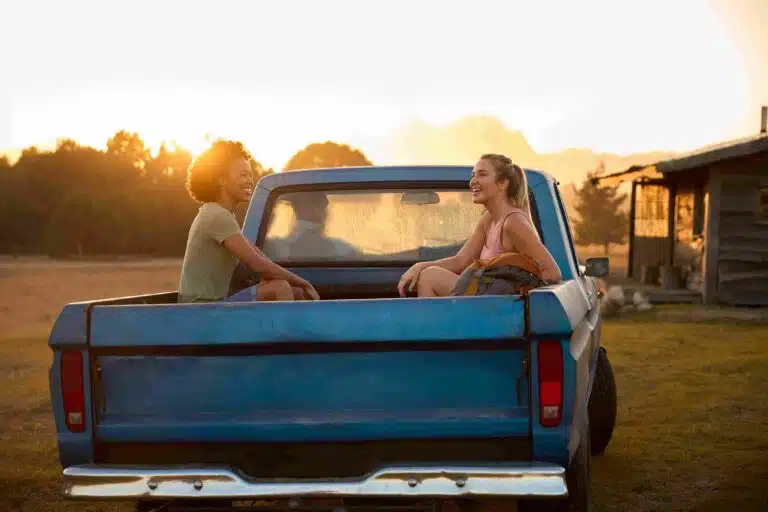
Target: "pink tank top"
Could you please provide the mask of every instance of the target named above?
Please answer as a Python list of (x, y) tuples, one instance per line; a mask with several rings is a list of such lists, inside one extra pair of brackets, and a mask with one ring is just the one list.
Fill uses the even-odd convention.
[[(480, 260), (488, 260), (496, 257), (507, 251), (504, 249), (502, 241), (502, 232), (503, 226), (509, 216), (515, 214), (520, 214), (528, 218), (523, 211), (518, 209), (516, 209), (504, 217), (501, 222), (495, 225), (492, 223), (488, 230), (485, 242), (480, 255)], [(514, 248), (509, 252), (515, 252)]]

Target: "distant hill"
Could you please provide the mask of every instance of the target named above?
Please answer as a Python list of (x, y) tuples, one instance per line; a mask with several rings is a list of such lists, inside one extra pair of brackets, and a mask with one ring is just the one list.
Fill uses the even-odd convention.
[(676, 155), (669, 152), (653, 152), (624, 155), (609, 153), (597, 153), (587, 149), (569, 149), (556, 153), (537, 153), (529, 143), (522, 132), (508, 129), (500, 120), (491, 116), (471, 116), (462, 118), (445, 127), (437, 127), (422, 121), (408, 123), (395, 131), (387, 140), (387, 150), (397, 161), (418, 164), (472, 164), (481, 153), (494, 152), (506, 154), (525, 167), (537, 168), (549, 172), (562, 183), (581, 183), (588, 172), (594, 170), (602, 159), (608, 172), (624, 169), (632, 165), (650, 164)]
[(589, 172), (595, 170), (603, 160), (607, 173), (625, 169), (633, 165), (647, 165), (676, 156), (670, 152), (653, 152), (622, 155), (611, 153), (597, 153), (588, 149), (574, 148), (555, 153), (537, 153), (529, 143), (522, 132), (508, 129), (500, 120), (492, 116), (470, 116), (459, 119), (446, 127), (437, 127), (422, 121), (411, 122), (397, 130), (386, 140), (387, 152), (398, 161), (416, 164), (473, 164), (480, 154), (488, 152), (504, 153), (524, 167), (544, 170), (554, 176), (560, 183), (562, 196), (570, 215), (574, 217), (573, 203), (576, 196), (576, 186), (580, 187)]

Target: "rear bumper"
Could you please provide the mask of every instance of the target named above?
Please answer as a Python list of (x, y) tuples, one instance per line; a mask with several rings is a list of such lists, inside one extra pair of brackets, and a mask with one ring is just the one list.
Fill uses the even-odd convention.
[(63, 493), (66, 498), (79, 499), (249, 499), (268, 498), (272, 499), (346, 497), (430, 498), (485, 497), (567, 497), (564, 469), (560, 466), (542, 463), (521, 463), (523, 464), (448, 466), (401, 466), (387, 467), (358, 479), (305, 480), (251, 480), (228, 468), (154, 468), (101, 466), (72, 466), (63, 471)]

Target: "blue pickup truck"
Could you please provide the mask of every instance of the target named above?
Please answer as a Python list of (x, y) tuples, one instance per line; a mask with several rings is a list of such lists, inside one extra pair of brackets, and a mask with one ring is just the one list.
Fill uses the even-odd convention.
[[(591, 484), (590, 457), (604, 452), (611, 438), (616, 418), (616, 388), (606, 351), (601, 346), (600, 302), (595, 278), (607, 274), (607, 259), (577, 260), (568, 219), (555, 180), (543, 172), (527, 170), (534, 223), (562, 271), (563, 283), (536, 288), (526, 295), (424, 298), (398, 296), (399, 276), (416, 261), (452, 256), (469, 236), (483, 211), (472, 203), (468, 185), (471, 167), (430, 166), (323, 169), (281, 173), (261, 178), (249, 203), (243, 232), (272, 258), (317, 285), (321, 301), (254, 302), (248, 274), (235, 272), (231, 296), (219, 302), (179, 304), (175, 292), (74, 303), (64, 306), (51, 331), (50, 390), (63, 475), (63, 494), (67, 499), (135, 501), (139, 510), (235, 509), (274, 510), (439, 509), (445, 505), (462, 511), (500, 505), (521, 510), (588, 510)], [(295, 206), (315, 202), (314, 219)], [(324, 227), (314, 240), (306, 236), (320, 220)]]

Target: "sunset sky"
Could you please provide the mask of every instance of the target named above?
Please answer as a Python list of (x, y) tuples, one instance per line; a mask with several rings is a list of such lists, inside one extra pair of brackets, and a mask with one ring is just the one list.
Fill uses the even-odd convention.
[(498, 117), (509, 129), (521, 130), (538, 153), (576, 147), (619, 153), (691, 149), (720, 140), (752, 134), (758, 131), (760, 105), (768, 101), (768, 0), (584, 0), (447, 2), (434, 0), (212, 1), (23, 1), (2, 2), (0, 38), (0, 150), (54, 142), (60, 136), (101, 147), (118, 128), (139, 132), (152, 146), (170, 138), (195, 151), (203, 147), (205, 134), (241, 139), (265, 166), (279, 167), (306, 143), (330, 139), (360, 147), (377, 163), (398, 163), (385, 142), (408, 121), (421, 120), (440, 127), (467, 115), (484, 114)]

